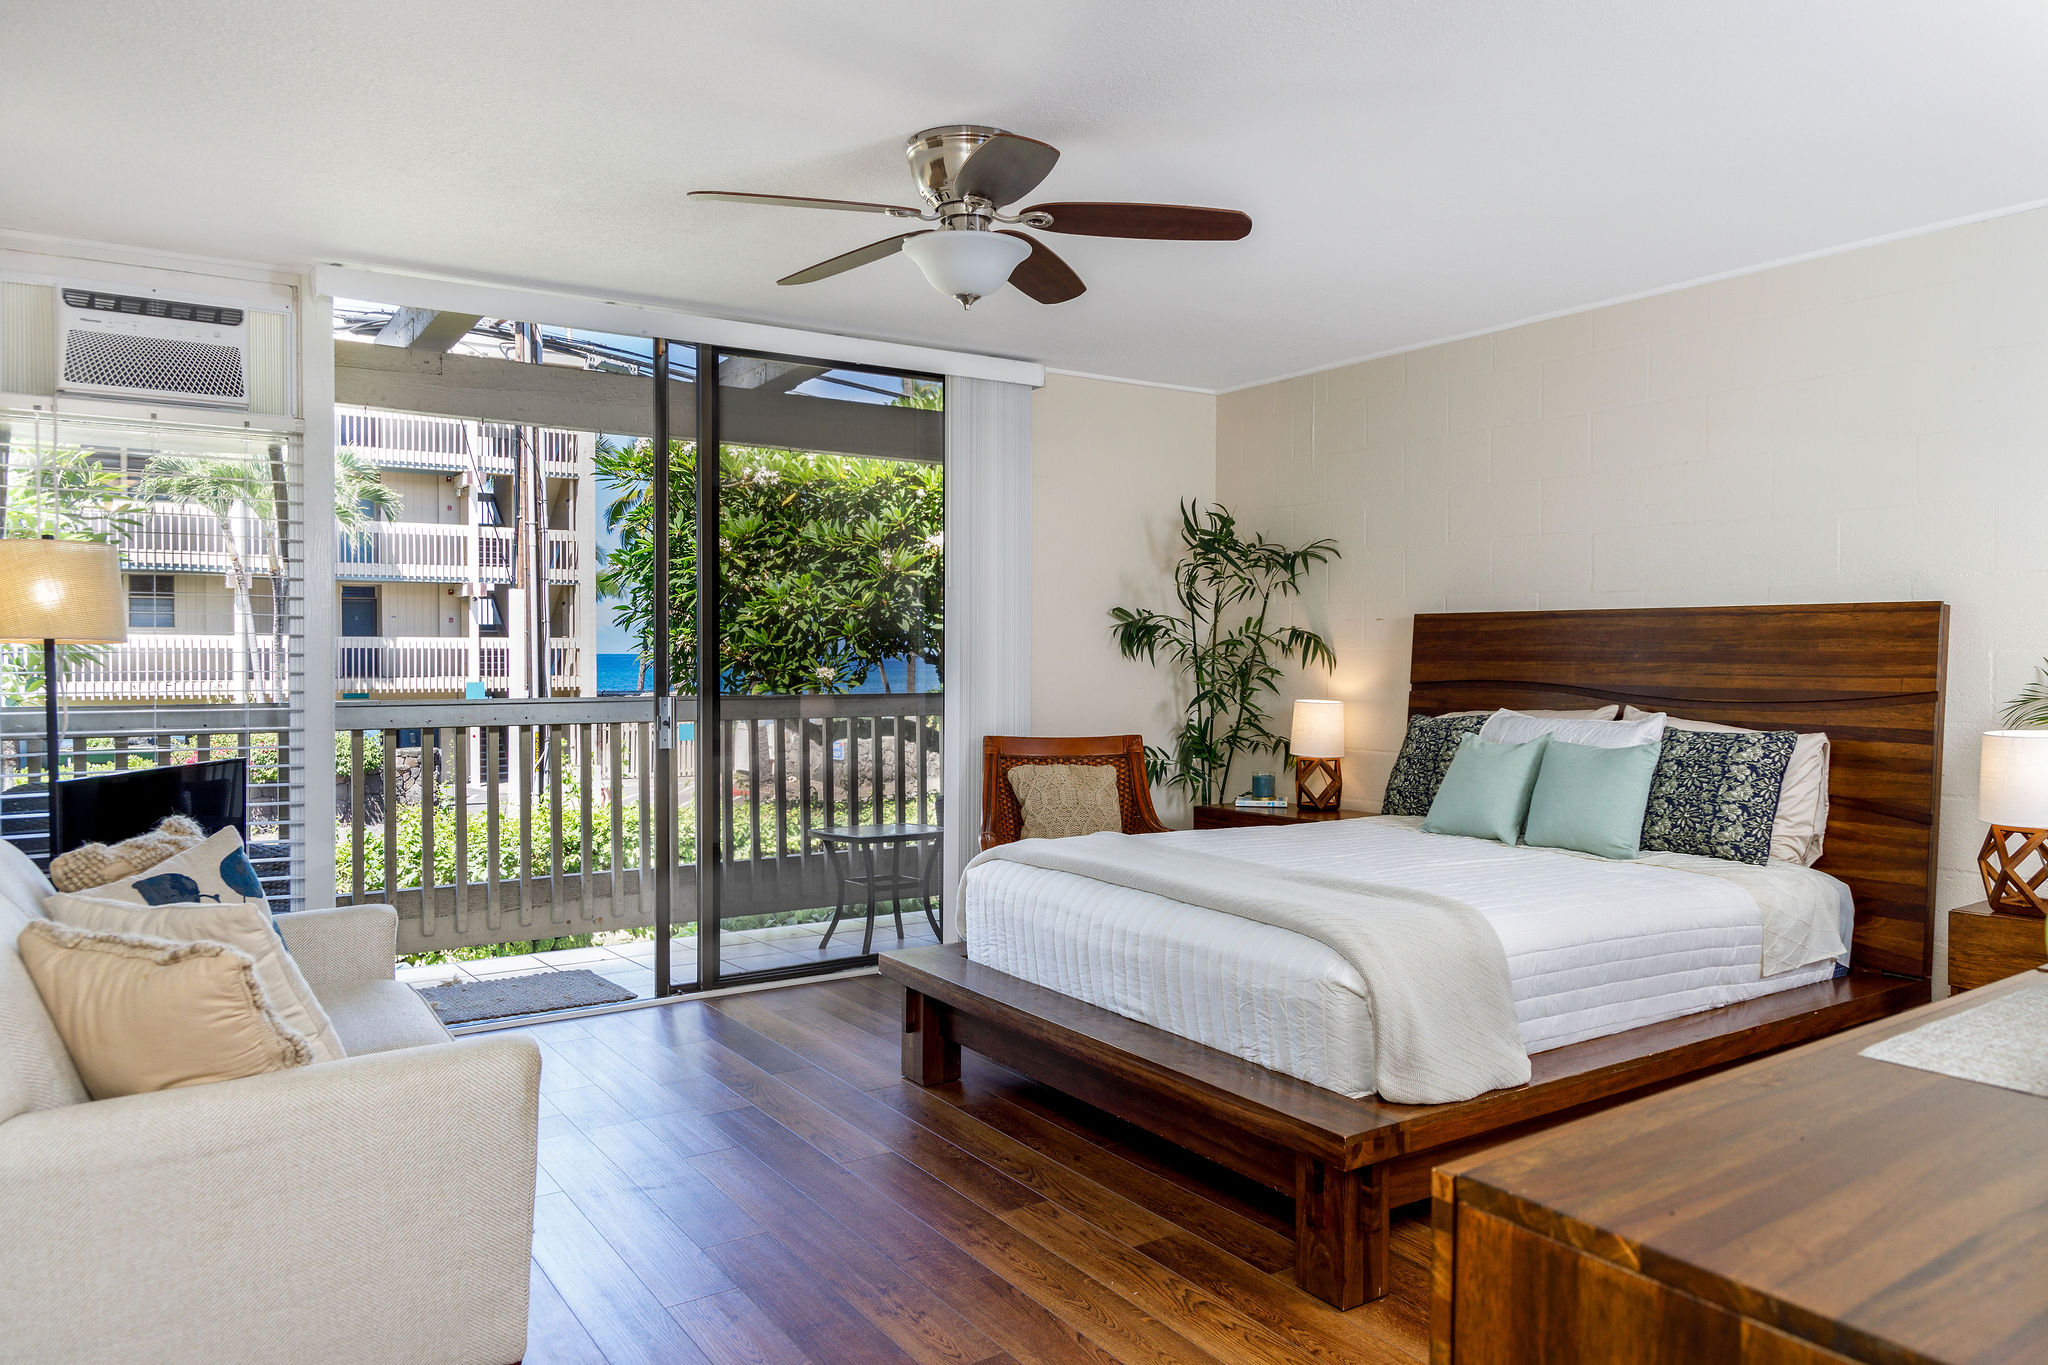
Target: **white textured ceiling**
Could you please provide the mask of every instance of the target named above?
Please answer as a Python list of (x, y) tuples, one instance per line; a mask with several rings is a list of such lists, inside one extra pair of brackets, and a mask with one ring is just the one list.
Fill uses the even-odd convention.
[[(280, 263), (335, 258), (677, 303), (723, 315), (1024, 357), (1059, 368), (1207, 388), (1232, 386), (2048, 197), (2048, 7), (2035, 0), (1584, 0), (1030, 3), (726, 0), (715, 3), (9, 0), (0, 9), (0, 227)], [(809, 287), (777, 288), (775, 277), (901, 229), (885, 218), (687, 203), (688, 188), (733, 188), (903, 202), (911, 192), (900, 144), (915, 129), (956, 120), (992, 123), (1056, 143), (1065, 155), (1035, 199), (1141, 198), (1244, 208), (1257, 225), (1244, 243), (1189, 245), (1047, 237), (1091, 286), (1079, 301), (1043, 308), (1008, 290), (964, 315), (900, 257)]]

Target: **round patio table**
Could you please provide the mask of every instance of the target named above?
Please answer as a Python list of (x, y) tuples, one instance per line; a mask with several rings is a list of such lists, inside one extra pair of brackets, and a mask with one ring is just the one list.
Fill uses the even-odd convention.
[[(819, 945), (821, 951), (828, 945), (849, 904), (850, 892), (865, 892), (866, 918), (861, 955), (870, 954), (878, 899), (889, 898), (899, 940), (904, 937), (900, 898), (910, 893), (922, 898), (924, 913), (935, 934), (942, 936), (933, 908), (935, 897), (932, 877), (939, 863), (942, 825), (900, 824), (832, 825), (810, 829), (808, 837), (823, 848), (837, 879), (837, 898), (833, 917)], [(905, 853), (915, 845), (921, 853), (918, 866), (908, 873), (902, 869)], [(883, 846), (893, 850), (887, 871), (877, 870), (875, 851)], [(861, 861), (858, 869), (853, 865), (856, 853)]]

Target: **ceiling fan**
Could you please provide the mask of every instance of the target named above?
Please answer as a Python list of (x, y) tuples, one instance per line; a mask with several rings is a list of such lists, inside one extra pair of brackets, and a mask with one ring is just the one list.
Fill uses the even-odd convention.
[(991, 127), (965, 124), (930, 128), (909, 138), (905, 154), (925, 208), (811, 197), (719, 191), (692, 191), (692, 198), (751, 204), (873, 213), (937, 224), (851, 250), (780, 279), (781, 286), (812, 283), (902, 252), (917, 264), (932, 285), (967, 307), (1008, 282), (1039, 303), (1062, 303), (1080, 295), (1087, 288), (1066, 262), (1038, 240), (999, 224), (1077, 235), (1182, 241), (1225, 241), (1243, 239), (1253, 226), (1247, 214), (1233, 210), (1173, 205), (1111, 202), (1046, 202), (1010, 214), (1002, 209), (1033, 191), (1052, 169), (1060, 153), (1047, 143)]

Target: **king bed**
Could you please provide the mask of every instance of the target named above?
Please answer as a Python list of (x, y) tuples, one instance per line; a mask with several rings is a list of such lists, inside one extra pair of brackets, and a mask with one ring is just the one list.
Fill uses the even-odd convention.
[[(967, 949), (951, 945), (884, 955), (882, 973), (906, 986), (904, 1075), (923, 1085), (956, 1080), (963, 1045), (1295, 1197), (1298, 1277), (1307, 1290), (1343, 1308), (1385, 1293), (1388, 1208), (1426, 1195), (1429, 1167), (1457, 1153), (1920, 1003), (1927, 998), (1946, 616), (1941, 603), (1418, 616), (1411, 665), (1410, 715), (1625, 706), (1722, 727), (1826, 734), (1823, 853), (1812, 867), (1776, 857), (1758, 866), (1668, 851), (1621, 860), (1424, 831), (1417, 814), (1298, 826), (1029, 841), (983, 857), (962, 881)], [(1381, 913), (1430, 926), (1410, 939), (1356, 930)], [(1431, 939), (1444, 915), (1463, 925), (1463, 938)]]

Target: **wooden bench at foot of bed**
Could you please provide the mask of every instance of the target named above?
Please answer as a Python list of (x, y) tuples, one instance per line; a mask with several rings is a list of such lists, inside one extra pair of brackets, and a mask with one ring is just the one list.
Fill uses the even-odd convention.
[(1537, 1054), (1530, 1083), (1451, 1104), (1416, 1106), (1354, 1100), (969, 961), (959, 944), (889, 952), (880, 958), (881, 974), (907, 987), (902, 1055), (904, 1077), (925, 1087), (958, 1081), (963, 1046), (1295, 1198), (1297, 1280), (1305, 1290), (1340, 1308), (1350, 1308), (1386, 1293), (1389, 1208), (1429, 1196), (1429, 1168), (1441, 1161), (1755, 1057), (1818, 1038), (1928, 1001), (1928, 981), (1859, 973)]

